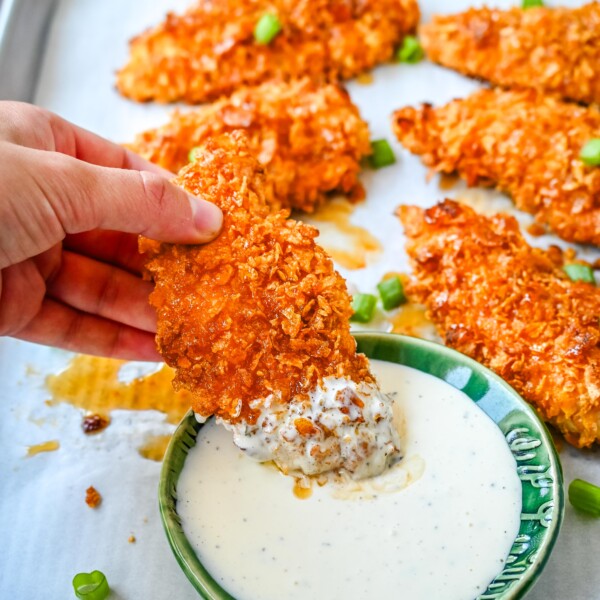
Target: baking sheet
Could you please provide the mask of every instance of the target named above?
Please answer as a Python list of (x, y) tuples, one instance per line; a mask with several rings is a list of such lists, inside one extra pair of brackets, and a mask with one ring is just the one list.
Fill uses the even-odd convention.
[[(114, 590), (112, 598), (197, 598), (196, 594), (179, 569), (162, 532), (156, 497), (160, 464), (141, 458), (136, 449), (148, 434), (168, 433), (173, 429), (160, 413), (117, 411), (105, 432), (90, 438), (80, 433), (81, 412), (68, 405), (49, 407), (43, 402), (49, 397), (43, 383), (46, 375), (63, 369), (70, 357), (68, 353), (0, 338), (0, 526), (5, 544), (0, 552), (0, 598), (72, 598), (71, 579), (77, 571), (104, 570)], [(57, 0), (38, 78), (13, 60), (11, 80), (25, 79), (35, 92), (35, 102), (87, 128), (119, 142), (130, 140), (139, 131), (163, 122), (173, 108), (154, 104), (134, 104), (120, 97), (114, 89), (114, 71), (126, 61), (128, 39), (162, 18), (167, 10), (181, 11), (190, 0)], [(480, 84), (429, 63), (415, 65), (390, 65), (377, 68), (372, 85), (349, 84), (350, 93), (370, 125), (373, 137), (391, 140), (399, 163), (380, 171), (363, 173), (368, 199), (356, 208), (351, 220), (369, 230), (382, 243), (383, 251), (370, 256), (367, 268), (359, 270), (340, 269), (352, 287), (369, 293), (386, 271), (406, 271), (408, 267), (403, 248), (402, 229), (392, 213), (401, 202), (428, 206), (444, 196), (460, 198), (488, 211), (513, 209), (508, 198), (488, 190), (468, 190), (461, 184), (442, 192), (437, 176), (427, 183), (423, 166), (392, 139), (388, 116), (394, 108), (426, 100), (438, 104), (467, 94)], [(567, 504), (565, 522), (557, 547), (540, 581), (528, 597), (532, 600), (571, 598), (577, 600), (600, 598), (600, 522), (576, 514)], [(581, 453), (567, 447), (560, 453), (567, 483), (576, 476), (600, 482), (600, 457), (598, 452)], [(469, 1), (433, 0), (421, 3), (424, 21), (435, 12), (454, 12), (468, 7)], [(85, 488), (93, 484), (103, 493), (104, 503), (93, 512), (83, 502)], [(57, 451), (26, 458), (27, 446), (54, 439), (61, 443)], [(22, 35), (20, 46), (26, 54), (40, 42)], [(16, 97), (0, 77), (0, 98)], [(538, 246), (558, 241), (546, 235), (531, 241)], [(324, 243), (339, 244), (339, 235), (329, 233)], [(582, 249), (581, 256), (591, 258), (599, 256), (589, 249)], [(527, 215), (517, 214), (524, 226), (532, 221)], [(127, 542), (131, 533), (137, 538), (134, 544)], [(508, 1), (496, 5), (509, 7)]]

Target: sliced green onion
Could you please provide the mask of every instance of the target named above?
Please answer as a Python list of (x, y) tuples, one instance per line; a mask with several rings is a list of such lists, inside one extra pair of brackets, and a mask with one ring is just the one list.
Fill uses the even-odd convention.
[(90, 573), (79, 573), (74, 576), (73, 581), (73, 585), (76, 597), (82, 600), (103, 600), (109, 597), (110, 591), (108, 583), (105, 576), (101, 571), (96, 570)]
[(376, 295), (358, 293), (353, 297), (352, 304), (352, 308), (354, 312), (350, 319), (352, 321), (363, 323), (367, 323), (372, 320), (377, 302)]
[(600, 138), (593, 138), (586, 143), (582, 148), (580, 152), (580, 158), (586, 165), (591, 166), (600, 166)]
[(414, 64), (420, 62), (424, 57), (424, 51), (417, 37), (412, 35), (407, 35), (403, 40), (401, 47), (398, 49), (396, 57), (399, 62)]
[(395, 276), (390, 278), (382, 280), (377, 286), (379, 293), (381, 297), (383, 306), (385, 310), (391, 310), (406, 302), (406, 298), (403, 287), (402, 282), (398, 276)]
[(394, 153), (387, 140), (382, 139), (380, 140), (375, 140), (371, 142), (371, 148), (372, 152), (369, 158), (369, 163), (372, 168), (378, 169), (395, 163), (396, 161)]
[(572, 281), (582, 281), (590, 283), (595, 284), (595, 280), (593, 271), (591, 267), (587, 265), (577, 264), (570, 264), (562, 266), (563, 270), (568, 276)]
[(580, 479), (576, 479), (571, 482), (568, 491), (569, 500), (573, 507), (596, 517), (600, 517), (600, 487)]
[(541, 0), (522, 0), (522, 9), (526, 9), (534, 7), (540, 7), (544, 6), (543, 1)]
[(196, 154), (200, 147), (196, 146), (198, 147), (195, 147), (191, 148), (188, 154), (188, 161), (191, 163), (195, 163), (197, 159), (197, 155)]
[(277, 16), (273, 14), (267, 13), (262, 16), (257, 23), (254, 30), (254, 39), (260, 44), (267, 45), (279, 34), (282, 29), (281, 23)]

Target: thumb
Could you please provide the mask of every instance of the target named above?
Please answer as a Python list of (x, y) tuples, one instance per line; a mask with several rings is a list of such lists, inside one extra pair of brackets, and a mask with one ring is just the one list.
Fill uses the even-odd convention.
[(223, 216), (221, 210), (214, 204), (188, 194), (157, 173), (95, 166), (64, 155), (46, 153), (50, 160), (44, 179), (43, 188), (47, 199), (66, 233), (77, 233), (94, 229), (107, 229), (138, 234), (164, 242), (191, 244), (208, 242), (214, 238), (221, 229)]

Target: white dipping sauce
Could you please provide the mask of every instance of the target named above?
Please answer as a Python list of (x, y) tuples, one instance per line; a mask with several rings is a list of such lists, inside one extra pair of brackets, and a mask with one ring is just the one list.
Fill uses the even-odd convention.
[[(229, 432), (211, 422), (201, 428), (196, 445), (190, 452), (177, 485), (177, 509), (185, 532), (199, 558), (217, 582), (238, 600), (357, 600), (396, 597), (406, 600), (473, 600), (502, 569), (518, 531), (521, 506), (521, 488), (513, 458), (499, 428), (465, 395), (439, 379), (407, 367), (380, 361), (370, 361), (383, 392), (393, 395), (406, 420), (401, 435), (402, 453), (413, 479), (399, 491), (373, 494), (378, 478), (365, 485), (365, 494), (356, 496), (357, 482), (348, 482), (354, 491), (345, 495), (332, 483), (314, 489), (311, 497), (302, 501), (293, 494), (294, 480), (245, 456), (233, 443)], [(398, 478), (407, 478), (406, 468), (398, 469)]]

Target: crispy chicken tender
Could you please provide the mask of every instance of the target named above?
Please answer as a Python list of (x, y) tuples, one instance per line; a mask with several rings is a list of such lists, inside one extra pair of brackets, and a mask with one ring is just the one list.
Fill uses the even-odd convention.
[(358, 178), (361, 158), (371, 152), (369, 130), (344, 88), (333, 85), (319, 86), (307, 79), (290, 83), (280, 82), (269, 82), (255, 88), (245, 88), (210, 105), (185, 113), (175, 112), (170, 122), (162, 127), (141, 133), (128, 148), (174, 173), (187, 164), (190, 150), (216, 134), (242, 129), (246, 132), (251, 150), (265, 167), (274, 188), (275, 198), (285, 206), (311, 212), (324, 201), (327, 193), (334, 191), (348, 193), (355, 198), (361, 198), (364, 193)]
[[(216, 0), (197, 0), (184, 15), (168, 14), (165, 22), (133, 39), (130, 45), (130, 62), (117, 74), (117, 87), (122, 94), (137, 101), (156, 100), (162, 102), (181, 100), (191, 103), (200, 103), (228, 94), (243, 85), (255, 85), (273, 78), (289, 80), (306, 76), (316, 81), (334, 82), (352, 77), (390, 58), (404, 35), (414, 30), (420, 17), (417, 0)], [(254, 28), (264, 14), (275, 14), (282, 25), (282, 31), (268, 44), (261, 44), (254, 40)]]
[(587, 166), (579, 159), (580, 150), (589, 139), (600, 137), (600, 111), (592, 107), (588, 108), (542, 96), (533, 91), (507, 91), (483, 89), (462, 100), (456, 100), (438, 109), (426, 104), (419, 108), (403, 108), (394, 113), (394, 130), (400, 142), (413, 153), (420, 155), (424, 164), (439, 172), (449, 173), (456, 172), (470, 185), (491, 185), (509, 193), (518, 208), (534, 215), (538, 223), (548, 226), (565, 240), (600, 245), (600, 169)]
[[(176, 369), (175, 387), (191, 390), (194, 400), (193, 409), (203, 418), (214, 414), (232, 430), (237, 444), (261, 460), (275, 460), (284, 470), (303, 470), (307, 475), (342, 467), (362, 478), (397, 451), (391, 420), (391, 407), (377, 388), (364, 355), (356, 354), (356, 344), (348, 328), (352, 311), (344, 280), (334, 269), (332, 261), (314, 241), (318, 233), (313, 227), (288, 219), (287, 211), (270, 212), (272, 190), (244, 135), (238, 132), (209, 138), (197, 152), (197, 160), (182, 170), (174, 182), (190, 193), (214, 202), (225, 212), (222, 232), (213, 242), (199, 246), (168, 245), (142, 239), (141, 248), (152, 256), (146, 266), (156, 285), (150, 299), (158, 314), (157, 346), (168, 364)], [(327, 388), (334, 390), (332, 402), (323, 395)], [(383, 437), (377, 439), (376, 430), (388, 425)]]
[(420, 27), (419, 36), (426, 54), (431, 60), (470, 76), (488, 80), (494, 84), (511, 88), (532, 88), (566, 98), (587, 103), (600, 103), (600, 3), (593, 2), (576, 9), (541, 7), (527, 9), (515, 8), (505, 11), (487, 8), (471, 9), (461, 14), (437, 16), (429, 23)]
[(543, 418), (557, 426), (569, 442), (580, 447), (589, 446), (600, 440), (600, 290), (590, 283), (571, 281), (560, 268), (562, 253), (551, 253), (530, 247), (522, 237), (515, 219), (505, 215), (485, 217), (453, 201), (447, 200), (428, 210), (406, 205), (398, 211), (407, 234), (407, 250), (415, 273), (407, 289), (412, 298), (424, 303), (446, 344), (470, 356), (493, 370), (533, 404)]

